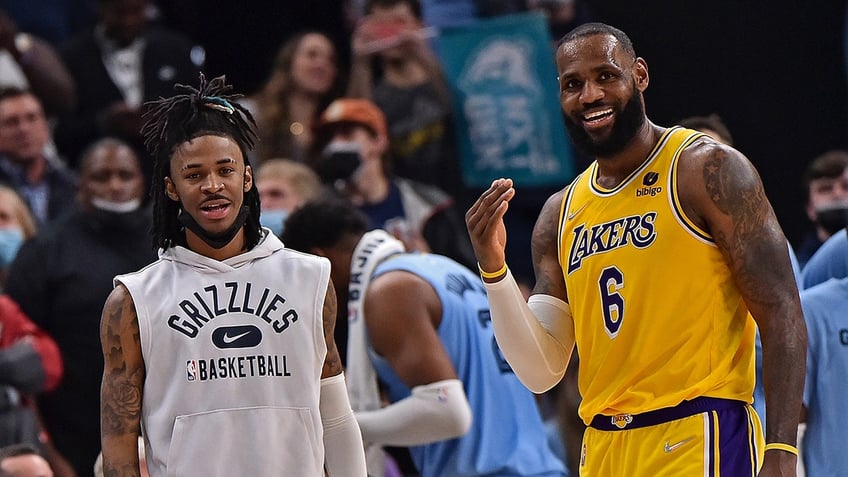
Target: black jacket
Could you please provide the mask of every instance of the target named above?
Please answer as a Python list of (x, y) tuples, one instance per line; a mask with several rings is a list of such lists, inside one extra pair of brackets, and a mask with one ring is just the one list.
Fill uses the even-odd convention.
[(103, 219), (109, 214), (94, 215), (76, 211), (23, 245), (11, 267), (5, 291), (34, 322), (52, 336), (59, 346), (65, 366), (65, 375), (57, 390), (38, 397), (38, 404), (46, 427), (59, 451), (71, 462), (79, 477), (92, 476), (93, 465), (100, 448), (99, 397), (103, 366), (99, 327), (104, 303), (112, 288), (114, 275), (136, 271), (158, 258), (152, 248), (150, 235), (151, 215), (149, 210), (144, 209), (122, 216), (120, 221)]
[[(97, 116), (112, 104), (123, 100), (123, 95), (110, 77), (102, 60), (102, 50), (93, 29), (67, 43), (60, 51), (61, 57), (76, 83), (77, 105), (75, 110), (60, 117), (54, 134), (57, 147), (73, 166), (79, 162), (79, 155), (86, 146), (103, 135), (97, 124)], [(144, 35), (146, 42), (143, 53), (142, 65), (143, 85), (143, 101), (173, 96), (175, 83), (197, 85), (199, 72), (203, 61), (203, 50), (195, 46), (183, 35), (151, 24)], [(138, 137), (121, 139), (128, 140), (142, 152)]]

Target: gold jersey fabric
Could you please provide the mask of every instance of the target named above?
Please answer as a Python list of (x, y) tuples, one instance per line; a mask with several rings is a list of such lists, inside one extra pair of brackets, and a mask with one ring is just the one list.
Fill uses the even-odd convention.
[(559, 218), (559, 253), (574, 321), (579, 357), (579, 388), (583, 398), (579, 414), (588, 425), (594, 415), (635, 414), (671, 406), (702, 395), (751, 402), (754, 385), (755, 322), (751, 318), (721, 254), (708, 232), (699, 228), (683, 214), (677, 194), (676, 169), (680, 153), (702, 134), (677, 127), (666, 130), (645, 162), (617, 187), (609, 190), (598, 185), (596, 162), (573, 181), (566, 191)]

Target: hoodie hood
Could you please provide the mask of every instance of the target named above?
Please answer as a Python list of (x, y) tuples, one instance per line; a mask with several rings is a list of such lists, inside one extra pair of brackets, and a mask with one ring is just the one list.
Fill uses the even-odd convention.
[(267, 228), (262, 227), (262, 237), (257, 245), (250, 250), (222, 261), (217, 260), (197, 253), (183, 246), (177, 246), (171, 247), (166, 250), (159, 249), (159, 256), (160, 260), (176, 262), (192, 267), (201, 272), (214, 273), (231, 271), (237, 269), (258, 259), (266, 257), (284, 248), (283, 243)]

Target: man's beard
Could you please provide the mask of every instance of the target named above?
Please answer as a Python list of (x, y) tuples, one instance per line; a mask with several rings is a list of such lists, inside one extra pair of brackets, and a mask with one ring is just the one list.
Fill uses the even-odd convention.
[(587, 155), (594, 157), (608, 157), (621, 152), (634, 137), (645, 122), (644, 108), (640, 96), (635, 90), (623, 109), (616, 115), (612, 130), (607, 138), (600, 141), (596, 141), (590, 137), (581, 124), (575, 122), (566, 114), (564, 118), (566, 128), (573, 144)]

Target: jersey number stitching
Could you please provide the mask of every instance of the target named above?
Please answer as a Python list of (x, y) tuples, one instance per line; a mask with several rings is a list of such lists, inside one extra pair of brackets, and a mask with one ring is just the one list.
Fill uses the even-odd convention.
[(623, 321), (625, 306), (624, 300), (619, 292), (624, 286), (624, 280), (622, 272), (615, 266), (605, 268), (601, 273), (599, 280), (599, 287), (604, 323), (604, 327), (607, 334), (610, 338), (615, 338), (619, 331)]

